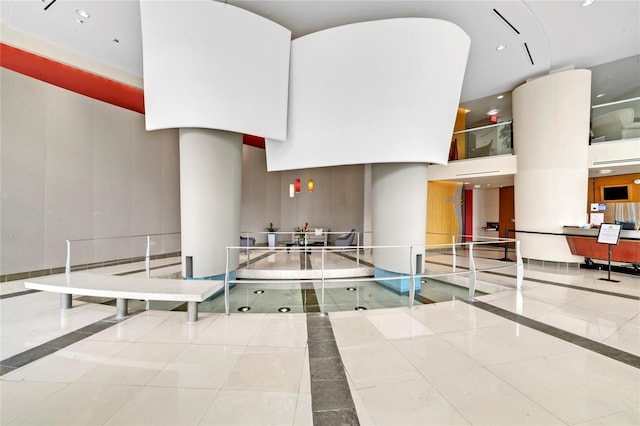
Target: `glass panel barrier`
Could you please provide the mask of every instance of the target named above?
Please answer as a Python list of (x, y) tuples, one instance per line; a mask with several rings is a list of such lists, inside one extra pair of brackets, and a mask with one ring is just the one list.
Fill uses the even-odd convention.
[(456, 154), (450, 160), (466, 159), (484, 157), (496, 155), (512, 154), (513, 150), (511, 121), (456, 132), (453, 135), (453, 143), (457, 145), (451, 149)]

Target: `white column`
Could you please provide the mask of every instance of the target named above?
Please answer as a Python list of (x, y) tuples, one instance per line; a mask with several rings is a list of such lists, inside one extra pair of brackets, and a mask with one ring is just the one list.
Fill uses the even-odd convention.
[[(218, 276), (225, 273), (226, 246), (239, 246), (242, 166), (242, 134), (208, 129), (184, 128), (180, 130), (180, 177), (182, 252), (183, 276), (186, 276), (186, 257), (191, 255), (193, 272), (193, 278), (202, 278)], [(230, 271), (238, 268), (238, 253), (230, 259)]]
[[(517, 173), (514, 180), (516, 228), (520, 230), (557, 233), (563, 232), (563, 226), (584, 224), (587, 219), (588, 152), (590, 109), (591, 75), (590, 70), (571, 70), (548, 75), (531, 81), (520, 86), (513, 91), (514, 152), (517, 156)], [(564, 237), (518, 233), (516, 237), (522, 241), (522, 257), (533, 259), (566, 262), (582, 262), (582, 257), (572, 256)]]
[[(410, 274), (411, 264), (415, 265), (415, 256), (421, 255), (424, 260), (424, 247), (426, 235), (427, 187), (427, 164), (419, 163), (393, 163), (389, 164), (372, 164), (372, 202), (373, 236), (376, 246), (400, 245), (404, 246), (419, 245), (418, 249), (414, 250), (414, 259), (409, 258), (409, 249), (386, 249), (382, 248), (374, 250), (375, 276), (380, 278), (402, 274)], [(408, 292), (409, 279), (401, 281), (388, 281), (384, 283), (403, 293)]]

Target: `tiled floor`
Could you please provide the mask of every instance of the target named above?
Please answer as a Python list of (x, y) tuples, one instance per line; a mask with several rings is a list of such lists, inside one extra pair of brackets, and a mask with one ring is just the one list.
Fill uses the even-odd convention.
[[(228, 317), (218, 313), (201, 312), (198, 323), (186, 325), (184, 312), (151, 310), (136, 312), (124, 321), (113, 321), (115, 307), (76, 299), (72, 310), (59, 311), (59, 295), (37, 292), (24, 294), (21, 281), (0, 284), (1, 360), (7, 359), (105, 319), (111, 323), (104, 329), (15, 369), (3, 369), (0, 379), (0, 425), (109, 424), (178, 425), (239, 424), (305, 425), (334, 423), (336, 417), (320, 416), (342, 408), (349, 413), (349, 392), (339, 386), (345, 379), (360, 425), (384, 425), (477, 424), (500, 425), (640, 425), (640, 277), (613, 273), (619, 284), (600, 280), (607, 272), (527, 264), (522, 291), (509, 290), (476, 298), (478, 303), (459, 300), (419, 306), (329, 313), (327, 323), (303, 313), (233, 313)], [(513, 286), (512, 271), (479, 274), (478, 280)], [(139, 269), (141, 265), (131, 264), (106, 268), (95, 272), (113, 274)], [(626, 355), (624, 363), (596, 350), (597, 344)], [(176, 265), (153, 270), (155, 276), (174, 272)], [(175, 263), (175, 258), (154, 262), (154, 266)], [(346, 423), (357, 423), (345, 414), (342, 418)], [(332, 359), (345, 366), (338, 370)]]

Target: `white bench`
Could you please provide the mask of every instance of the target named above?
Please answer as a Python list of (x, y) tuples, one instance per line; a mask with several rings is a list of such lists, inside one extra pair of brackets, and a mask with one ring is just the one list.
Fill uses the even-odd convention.
[(73, 272), (68, 275), (64, 274), (46, 276), (30, 279), (24, 283), (26, 288), (57, 293), (61, 293), (61, 309), (69, 309), (72, 305), (72, 295), (79, 295), (112, 298), (116, 298), (116, 318), (122, 318), (128, 316), (128, 299), (139, 300), (172, 301), (187, 302), (188, 306), (187, 319), (188, 323), (196, 322), (198, 317), (198, 304), (224, 288), (224, 281), (166, 279), (139, 277), (128, 277), (96, 274), (85, 272)]

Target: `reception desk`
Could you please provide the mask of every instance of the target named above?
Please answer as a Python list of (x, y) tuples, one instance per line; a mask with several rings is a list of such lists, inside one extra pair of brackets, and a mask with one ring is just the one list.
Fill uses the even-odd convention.
[[(566, 235), (566, 239), (572, 254), (585, 257), (586, 264), (593, 259), (608, 260), (608, 244), (597, 243), (598, 228), (585, 229), (577, 227), (565, 226), (563, 231)], [(621, 230), (619, 245), (611, 245), (611, 260), (617, 262), (630, 263), (636, 266), (640, 264), (640, 231), (632, 230)]]

